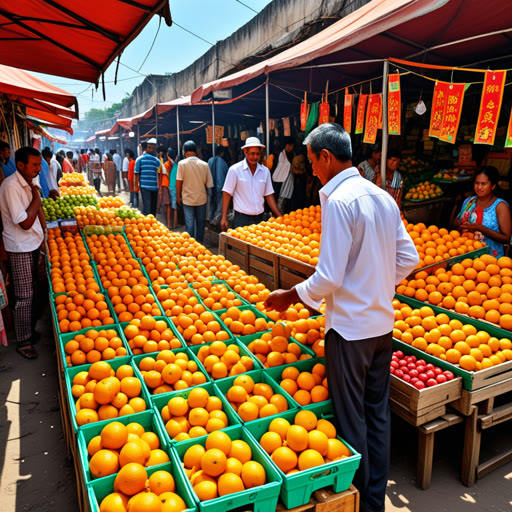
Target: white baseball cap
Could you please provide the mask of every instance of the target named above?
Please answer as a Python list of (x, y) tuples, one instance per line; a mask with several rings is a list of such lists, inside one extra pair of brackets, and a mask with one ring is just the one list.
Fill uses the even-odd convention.
[(260, 140), (256, 137), (248, 137), (245, 142), (245, 145), (241, 147), (243, 149), (251, 147), (259, 147), (263, 148), (266, 146), (262, 144), (261, 144)]
[(154, 144), (156, 145), (157, 143), (157, 139), (155, 138), (150, 138), (147, 142), (147, 144)]

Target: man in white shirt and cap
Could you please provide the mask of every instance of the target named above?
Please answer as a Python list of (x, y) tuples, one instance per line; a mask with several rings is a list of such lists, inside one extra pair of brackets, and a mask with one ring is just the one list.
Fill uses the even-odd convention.
[(227, 230), (229, 226), (227, 215), (231, 199), (233, 199), (234, 215), (234, 228), (240, 227), (261, 222), (263, 218), (265, 200), (276, 217), (282, 216), (275, 199), (269, 169), (259, 163), (263, 146), (257, 137), (248, 137), (242, 149), (246, 158), (229, 169), (223, 188), (223, 200), (221, 224), (221, 230)]

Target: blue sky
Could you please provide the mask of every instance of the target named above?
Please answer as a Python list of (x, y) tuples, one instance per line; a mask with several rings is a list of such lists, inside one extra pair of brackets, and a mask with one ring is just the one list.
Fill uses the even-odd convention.
[[(141, 33), (124, 51), (119, 69), (117, 86), (113, 84), (116, 64), (112, 64), (105, 75), (106, 89), (106, 102), (103, 101), (101, 85), (96, 92), (94, 85), (57, 76), (33, 73), (48, 82), (77, 96), (80, 106), (81, 117), (91, 108), (106, 108), (119, 101), (127, 94), (131, 94), (134, 88), (144, 80), (144, 75), (172, 73), (182, 70), (208, 50), (211, 45), (188, 33), (177, 25), (169, 27), (162, 21), (154, 46), (144, 64), (142, 64), (152, 44), (158, 29), (159, 19), (155, 16)], [(236, 0), (170, 0), (172, 18), (176, 23), (212, 43), (225, 39), (257, 14)], [(243, 0), (243, 3), (259, 12), (272, 0)]]

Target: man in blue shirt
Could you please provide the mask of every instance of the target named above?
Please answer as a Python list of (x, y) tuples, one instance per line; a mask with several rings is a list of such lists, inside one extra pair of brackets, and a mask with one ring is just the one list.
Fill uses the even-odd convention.
[(2, 169), (3, 175), (2, 181), (9, 176), (16, 172), (16, 166), (14, 161), (11, 157), (11, 150), (9, 144), (1, 140), (0, 145), (0, 161)]
[(135, 161), (135, 188), (140, 188), (143, 205), (143, 214), (156, 216), (158, 195), (158, 175), (161, 165), (161, 161), (156, 155), (157, 140), (154, 137), (148, 140), (145, 153)]

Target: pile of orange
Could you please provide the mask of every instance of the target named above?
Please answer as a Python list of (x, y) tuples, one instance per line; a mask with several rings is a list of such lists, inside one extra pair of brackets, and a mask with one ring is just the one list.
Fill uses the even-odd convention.
[(289, 324), (277, 323), (272, 328), (271, 332), (267, 332), (261, 335), (261, 337), (250, 342), (247, 347), (261, 362), (267, 368), (289, 364), (302, 360), (311, 358), (310, 354), (302, 354), (300, 346), (296, 343), (288, 341), (291, 333), (291, 327)]
[(302, 318), (292, 323), (292, 331), (291, 333), (292, 337), (301, 343), (311, 346), (317, 357), (324, 357), (325, 322), (325, 316), (322, 315), (314, 318), (302, 319)]
[(464, 254), (484, 247), (485, 243), (475, 240), (473, 233), (467, 232), (461, 235), (459, 231), (454, 230), (450, 231), (444, 228), (439, 228), (434, 225), (428, 227), (423, 223), (413, 224), (407, 222), (404, 218), (403, 222), (417, 249), (420, 259), (417, 269), (429, 265), (442, 261), (446, 259)]
[(179, 269), (181, 273), (185, 278), (187, 282), (191, 283), (202, 282), (200, 281), (210, 280), (214, 278), (213, 273), (208, 269), (204, 263), (199, 260), (194, 256), (180, 258), (178, 263)]
[(88, 289), (98, 292), (100, 288), (94, 277), (94, 273), (84, 243), (80, 234), (62, 233), (60, 228), (53, 228), (48, 230), (48, 259), (51, 265), (50, 278), (53, 293), (58, 293), (76, 291), (80, 293), (85, 293)]
[(232, 385), (226, 392), (226, 398), (244, 422), (252, 421), (259, 418), (263, 418), (281, 413), (288, 410), (288, 404), (286, 398), (282, 395), (274, 392), (272, 388), (269, 384), (261, 382), (255, 382), (251, 376), (242, 374), (235, 378)]
[(76, 411), (75, 419), (78, 426), (106, 419), (112, 419), (122, 416), (132, 414), (146, 410), (146, 403), (140, 396), (142, 384), (134, 375), (133, 368), (129, 365), (122, 365), (115, 372), (108, 362), (100, 361), (92, 364), (88, 370), (77, 373), (73, 379), (72, 394), (76, 401)]
[(73, 173), (64, 173), (58, 183), (61, 186), (67, 186), (71, 184), (79, 184), (83, 183), (85, 184), (89, 184), (84, 175), (80, 173), (76, 172), (71, 172)]
[(104, 295), (89, 288), (84, 294), (75, 291), (71, 291), (66, 294), (57, 295), (54, 300), (60, 333), (74, 332), (89, 327), (96, 327), (113, 324), (114, 321), (110, 314), (107, 303)]
[(212, 379), (221, 379), (230, 376), (234, 376), (252, 370), (254, 366), (253, 360), (248, 356), (240, 356), (240, 348), (235, 344), (228, 345), (221, 341), (214, 341), (213, 343), (201, 346), (197, 354), (198, 358)]
[(323, 419), (318, 419), (315, 413), (311, 411), (303, 410), (297, 413), (293, 424), (283, 418), (275, 418), (270, 424), (267, 432), (262, 435), (259, 442), (263, 449), (270, 455), (272, 460), (284, 474), (289, 475), (351, 456), (352, 453), (348, 447), (337, 438), (336, 428), (330, 421)]
[(205, 306), (212, 311), (216, 311), (244, 305), (243, 304), (242, 300), (236, 296), (235, 292), (229, 290), (223, 283), (213, 284), (209, 281), (205, 281), (198, 283), (194, 283), (193, 287), (201, 298)]
[[(264, 301), (268, 298), (270, 292), (263, 284), (258, 282), (258, 280), (255, 276), (247, 275), (243, 270), (238, 270), (226, 278), (225, 277), (226, 282), (237, 294), (250, 303), (253, 304)], [(226, 263), (230, 263), (227, 260)]]
[(139, 362), (138, 367), (151, 394), (155, 395), (168, 392), (186, 389), (190, 387), (205, 383), (207, 379), (204, 374), (200, 371), (195, 361), (190, 359), (186, 352), (174, 352), (170, 350), (162, 350), (154, 357), (146, 356)]
[(176, 317), (183, 313), (188, 314), (193, 313), (200, 314), (207, 310), (199, 301), (187, 284), (180, 282), (166, 288), (154, 287), (154, 290), (166, 316)]
[(89, 458), (89, 469), (93, 478), (99, 478), (117, 473), (119, 469), (130, 463), (137, 463), (146, 467), (169, 462), (168, 454), (160, 448), (160, 440), (157, 434), (151, 431), (146, 432), (143, 426), (135, 422), (125, 425), (117, 420), (106, 424), (99, 434), (90, 440), (87, 446)]
[(213, 499), (264, 485), (266, 481), (266, 473), (263, 465), (251, 459), (253, 455), (250, 445), (242, 440), (233, 440), (224, 432), (214, 432), (207, 437), (204, 444), (196, 444), (188, 448), (183, 457), (184, 468), (196, 495), (201, 502)]
[(144, 353), (148, 353), (172, 349), (181, 348), (182, 344), (176, 337), (174, 333), (164, 320), (157, 320), (152, 316), (146, 315), (139, 318), (133, 318), (130, 322), (123, 330), (131, 350), (135, 356)]
[(475, 259), (465, 259), (460, 263), (454, 264), (449, 270), (441, 268), (430, 275), (424, 271), (417, 272), (413, 279), (402, 281), (397, 288), (397, 293), (425, 302), (464, 314), (477, 319), (485, 320), (508, 330), (512, 330), (512, 259), (507, 257), (496, 258), (485, 254)]
[[(190, 313), (182, 313), (177, 316), (173, 316), (172, 320), (177, 329), (183, 337), (186, 342), (191, 345), (198, 345), (215, 341), (225, 341), (231, 338), (229, 333), (222, 328), (220, 323), (216, 319), (213, 313), (205, 310), (199, 314), (194, 312)], [(196, 305), (202, 307), (204, 306)]]
[(167, 432), (172, 439), (178, 442), (193, 438), (200, 437), (212, 432), (226, 428), (229, 424), (226, 413), (223, 411), (222, 402), (219, 397), (209, 394), (207, 390), (201, 387), (196, 387), (190, 390), (187, 398), (180, 396), (175, 396), (170, 399), (160, 412)]
[(103, 196), (98, 199), (98, 206), (101, 208), (119, 208), (125, 205), (123, 201), (120, 197), (114, 196)]
[(127, 218), (124, 220), (116, 215), (117, 209), (102, 209), (98, 210), (95, 206), (90, 205), (88, 206), (78, 206), (74, 208), (74, 211), (78, 226), (82, 228), (89, 225), (104, 226), (122, 226), (136, 220)]
[(59, 187), (59, 194), (61, 197), (68, 196), (95, 196), (96, 192), (95, 188), (88, 185), (84, 185), (77, 187), (70, 185), (66, 187)]
[(414, 309), (394, 299), (393, 304), (395, 311), (395, 322), (393, 332), (393, 336), (398, 339), (443, 360), (456, 364), (467, 371), (476, 371), (486, 369), (512, 359), (512, 341), (507, 338), (499, 339), (482, 330), (478, 331), (473, 325), (463, 323), (456, 319), (450, 319), (448, 315), (443, 313), (436, 315), (430, 306), (425, 306), (420, 309)]
[(129, 463), (121, 468), (114, 482), (114, 492), (108, 495), (102, 500), (99, 510), (103, 512), (123, 512), (127, 510), (135, 512), (147, 512), (151, 511), (164, 512), (181, 512), (187, 509), (185, 502), (176, 492), (176, 487), (173, 475), (165, 470), (154, 471), (149, 478), (145, 467), (138, 463)]
[(140, 319), (146, 315), (155, 316), (162, 316), (163, 314), (148, 286), (142, 284), (131, 287), (129, 286), (122, 286), (119, 288), (115, 286), (108, 287), (108, 294), (112, 303), (114, 310), (118, 317), (120, 323), (131, 321), (133, 319)]
[(268, 330), (272, 324), (269, 324), (265, 318), (259, 317), (250, 309), (240, 309), (237, 307), (231, 307), (221, 315), (221, 319), (235, 336), (242, 336), (249, 335)]
[(321, 218), (321, 211), (320, 206), (310, 206), (312, 207), (297, 210), (276, 219), (271, 217), (268, 221), (253, 225), (247, 226), (228, 231), (229, 235), (257, 246), (298, 260), (311, 265), (317, 265), (320, 248)]
[(317, 363), (312, 368), (310, 372), (306, 371), (301, 372), (296, 368), (292, 366), (286, 367), (282, 372), (279, 384), (287, 393), (291, 395), (296, 402), (303, 406), (312, 403), (316, 403), (324, 401), (329, 398), (328, 385), (327, 383), (325, 365), (321, 363)]
[(91, 329), (84, 333), (77, 335), (66, 343), (64, 347), (67, 366), (76, 366), (88, 363), (93, 363), (102, 360), (109, 360), (127, 355), (127, 351), (117, 333), (114, 329), (102, 330)]

